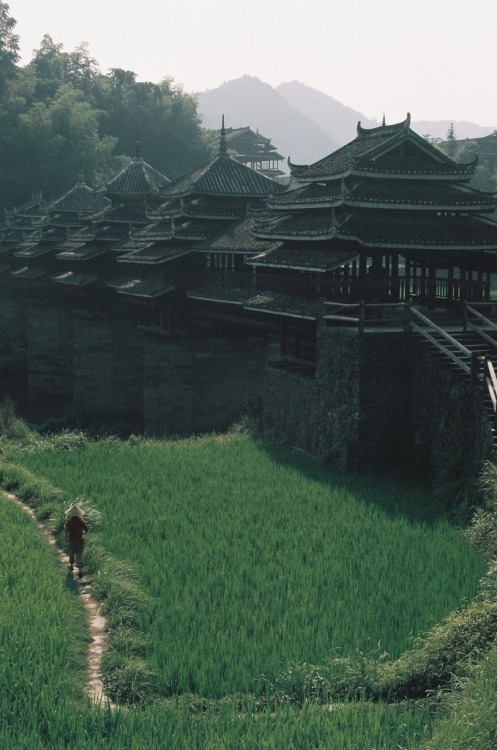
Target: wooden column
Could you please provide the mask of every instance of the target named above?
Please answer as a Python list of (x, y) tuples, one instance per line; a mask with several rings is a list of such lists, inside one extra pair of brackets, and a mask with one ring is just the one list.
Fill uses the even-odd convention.
[(430, 308), (435, 306), (436, 298), (436, 267), (430, 263), (429, 269), (428, 288), (428, 305)]
[(421, 264), (420, 271), (420, 282), (419, 293), (421, 298), (424, 298), (426, 295), (426, 268), (424, 259)]
[(405, 266), (404, 291), (403, 296), (405, 301), (410, 301), (411, 285), (411, 259), (406, 257), (404, 260)]
[(391, 257), (391, 302), (399, 302), (399, 291), (400, 287), (399, 272), (399, 257), (398, 253), (393, 253)]
[(484, 285), (483, 272), (482, 270), (478, 270), (478, 292), (477, 301), (484, 301)]
[(366, 289), (367, 283), (367, 257), (364, 252), (361, 252), (359, 259), (359, 273), (358, 296), (359, 299), (365, 299), (367, 293)]
[(448, 302), (452, 303), (454, 299), (454, 270), (452, 266), (448, 269), (447, 292), (447, 298)]

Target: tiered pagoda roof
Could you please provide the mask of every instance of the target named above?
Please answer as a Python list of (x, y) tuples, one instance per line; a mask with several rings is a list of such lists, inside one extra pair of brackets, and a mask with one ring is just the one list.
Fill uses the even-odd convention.
[[(476, 161), (466, 164), (457, 164), (410, 129), (410, 115), (404, 122), (367, 129), (358, 124), (357, 137), (350, 143), (312, 165), (291, 165), (292, 177), (297, 183), (297, 189), (269, 198), (266, 214), (254, 218), (254, 231), (257, 237), (284, 241), (287, 249), (292, 242), (319, 243), (329, 249), (346, 241), (353, 242), (357, 248), (364, 247), (404, 250), (497, 249), (497, 224), (485, 216), (496, 210), (497, 194), (474, 190), (467, 185), (476, 167)], [(295, 263), (293, 253), (288, 252), (288, 265)], [(278, 255), (280, 263), (286, 251), (279, 249)]]
[[(360, 176), (373, 174), (389, 176), (400, 176), (404, 179), (427, 179), (470, 180), (476, 167), (477, 159), (467, 164), (457, 164), (410, 129), (410, 114), (405, 121), (394, 125), (384, 125), (371, 129), (365, 129), (358, 122), (356, 138), (328, 156), (310, 165), (295, 165), (289, 160), (292, 175), (295, 179), (306, 182), (336, 179), (340, 177)], [(401, 161), (398, 150), (402, 146)]]
[(271, 139), (263, 136), (258, 132), (254, 132), (249, 126), (238, 128), (224, 128), (224, 120), (223, 127), (214, 142), (220, 143), (224, 138), (229, 149), (235, 153), (235, 159), (241, 163), (249, 165), (253, 169), (271, 177), (278, 177), (284, 173), (278, 168), (278, 163), (285, 158), (277, 152), (277, 148), (271, 143)]
[(168, 185), (172, 181), (145, 161), (141, 155), (139, 144), (137, 144), (137, 151), (135, 156), (130, 163), (117, 172), (111, 179), (107, 181), (99, 188), (99, 192), (118, 197), (133, 198), (139, 196), (146, 196), (150, 194), (158, 195), (161, 189)]
[(57, 199), (44, 207), (44, 213), (48, 214), (52, 220), (61, 212), (64, 214), (70, 213), (81, 219), (82, 216), (87, 216), (103, 210), (111, 205), (111, 201), (86, 185), (81, 175), (76, 185)]
[(221, 151), (217, 156), (195, 171), (180, 178), (161, 191), (165, 199), (172, 196), (205, 195), (221, 197), (265, 198), (269, 195), (284, 192), (284, 187), (228, 156), (225, 151)]

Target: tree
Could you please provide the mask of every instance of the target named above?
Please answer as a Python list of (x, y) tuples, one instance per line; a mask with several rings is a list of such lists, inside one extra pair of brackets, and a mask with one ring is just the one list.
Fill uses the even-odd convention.
[(9, 15), (9, 5), (0, 1), (0, 94), (3, 94), (5, 84), (5, 80), (14, 74), (16, 69), (16, 64), (19, 59), (19, 36), (13, 32), (17, 22), (14, 18)]
[[(212, 154), (211, 145), (197, 113), (197, 101), (173, 83), (173, 78), (165, 78), (161, 83), (137, 82), (135, 72), (115, 68), (104, 76), (84, 43), (68, 54), (49, 35), (45, 35), (38, 50), (34, 50), (31, 62), (23, 68), (17, 68), (13, 61), (17, 59), (16, 36), (4, 43), (4, 52), (11, 51), (12, 74), (6, 79), (0, 109), (0, 162), (2, 166), (0, 177), (0, 206), (19, 205), (40, 189), (46, 197), (57, 196), (71, 187), (82, 169), (89, 185), (96, 185), (117, 171), (135, 154), (137, 133), (140, 139), (143, 157), (158, 170), (172, 178), (198, 166)], [(15, 21), (7, 16), (8, 7), (0, 1), (0, 27), (4, 16), (4, 28), (12, 30)], [(0, 29), (0, 73), (2, 38)]]
[(445, 151), (446, 155), (453, 159), (455, 158), (457, 147), (457, 138), (455, 132), (454, 125), (452, 122), (447, 132), (447, 138), (445, 144)]

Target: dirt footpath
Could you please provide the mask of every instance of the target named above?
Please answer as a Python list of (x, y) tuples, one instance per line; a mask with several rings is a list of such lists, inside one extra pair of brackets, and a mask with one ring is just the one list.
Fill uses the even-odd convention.
[[(91, 641), (88, 650), (88, 667), (87, 672), (88, 676), (87, 689), (88, 694), (93, 703), (114, 708), (115, 706), (105, 694), (104, 688), (100, 673), (101, 658), (105, 648), (107, 636), (107, 623), (99, 605), (91, 594), (91, 585), (86, 583), (84, 579), (80, 580), (75, 573), (72, 573), (76, 587), (86, 610)], [(55, 537), (47, 531), (43, 525), (37, 521), (34, 511), (13, 494), (3, 491), (4, 495), (24, 509), (35, 521), (40, 529), (52, 545), (56, 547)], [(67, 554), (58, 548), (59, 555), (64, 566), (68, 568), (69, 562)]]

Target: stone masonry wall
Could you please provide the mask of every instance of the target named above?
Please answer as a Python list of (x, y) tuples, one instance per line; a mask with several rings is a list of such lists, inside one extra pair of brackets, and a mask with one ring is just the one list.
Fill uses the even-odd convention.
[(263, 387), (263, 378), (267, 357), (267, 348), (264, 337), (191, 337), (173, 340), (150, 334), (145, 337), (144, 356), (144, 422), (146, 431), (153, 434), (172, 434), (185, 435), (226, 429), (248, 407), (249, 411), (261, 401)]
[(496, 460), (487, 412), (481, 387), (469, 385), (469, 375), (454, 373), (437, 365), (420, 344), (415, 344), (410, 353), (411, 362), (410, 369), (413, 373), (408, 406), (411, 454), (410, 458), (413, 465), (441, 480), (453, 484), (460, 478), (477, 476), (485, 460)]
[(410, 466), (424, 476), (439, 480), (476, 477), (485, 459), (496, 459), (481, 389), (471, 388), (433, 362), (423, 348), (402, 333), (368, 333), (363, 336), (351, 329), (323, 329), (319, 337), (319, 358), (315, 381), (273, 369), (267, 373), (263, 423), (267, 435), (315, 455), (339, 467), (356, 470), (381, 471)]
[(355, 330), (326, 329), (320, 332), (318, 346), (319, 358), (315, 380), (301, 377), (283, 370), (269, 370), (266, 374), (266, 385), (263, 410), (263, 428), (266, 434), (273, 439), (281, 441), (329, 461), (342, 468), (348, 467), (353, 448), (359, 439), (360, 371), (357, 365), (360, 355), (361, 341)]
[(49, 405), (64, 405), (72, 402), (72, 382), (73, 366), (72, 345), (73, 341), (71, 315), (63, 308), (47, 304), (43, 305), (32, 303), (27, 307), (27, 361), (28, 397), (31, 404), (37, 401)]
[(27, 321), (26, 306), (20, 296), (10, 290), (1, 289), (0, 294), (0, 400), (8, 395), (16, 402), (25, 400), (27, 396)]
[(136, 325), (124, 319), (113, 321), (90, 318), (74, 312), (73, 316), (74, 334), (74, 370), (73, 377), (74, 407), (88, 418), (119, 423), (137, 430), (142, 429), (143, 419), (143, 346), (142, 335), (137, 329)]

